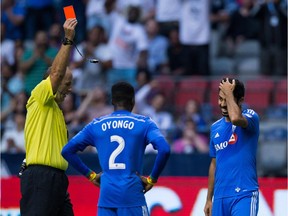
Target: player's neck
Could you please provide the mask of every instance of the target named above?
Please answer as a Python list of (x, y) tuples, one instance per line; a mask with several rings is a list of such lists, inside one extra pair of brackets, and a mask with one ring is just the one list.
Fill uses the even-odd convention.
[(126, 110), (128, 109), (122, 106), (118, 106), (113, 109), (116, 111), (128, 111), (130, 110)]
[(226, 122), (231, 122), (230, 118), (228, 117), (224, 117)]

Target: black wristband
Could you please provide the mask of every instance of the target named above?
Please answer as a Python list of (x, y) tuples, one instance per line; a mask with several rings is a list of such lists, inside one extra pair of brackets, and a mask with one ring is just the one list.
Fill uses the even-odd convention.
[(71, 40), (65, 37), (62, 41), (62, 44), (65, 45), (73, 45), (74, 42)]

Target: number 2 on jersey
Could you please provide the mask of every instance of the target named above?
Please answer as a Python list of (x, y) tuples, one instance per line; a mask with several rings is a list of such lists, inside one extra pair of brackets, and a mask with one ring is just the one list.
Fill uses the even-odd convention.
[(125, 146), (125, 142), (123, 138), (120, 136), (116, 135), (112, 135), (110, 138), (111, 143), (112, 142), (116, 142), (118, 143), (118, 147), (113, 151), (109, 159), (109, 169), (125, 169), (126, 167), (127, 166), (123, 163), (115, 163), (115, 160), (118, 155), (122, 152)]

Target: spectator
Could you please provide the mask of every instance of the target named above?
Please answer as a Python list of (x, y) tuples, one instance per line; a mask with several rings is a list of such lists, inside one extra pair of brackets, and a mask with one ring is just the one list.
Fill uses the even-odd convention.
[[(13, 117), (12, 113), (15, 111), (16, 105), (21, 101), (17, 101), (18, 97), (18, 95), (22, 90), (23, 92), (24, 86), (23, 81), (20, 75), (13, 72), (13, 68), (8, 64), (4, 62), (1, 65), (1, 129), (10, 128), (14, 126), (14, 122), (12, 121)], [(24, 106), (25, 111), (25, 107), (26, 103)]]
[(16, 40), (22, 40), (23, 38), (23, 30), (22, 25), (24, 21), (25, 15), (25, 11), (24, 7), (21, 6), (16, 3), (15, 0), (5, 0), (1, 1), (1, 23), (3, 23), (6, 27), (6, 32), (5, 34), (7, 39)]
[(212, 29), (215, 30), (222, 30), (219, 28), (224, 26), (220, 24), (227, 24), (229, 21), (231, 13), (238, 9), (238, 1), (232, 0), (213, 0), (215, 1), (211, 1), (210, 14), (210, 20), (212, 25)]
[(209, 152), (208, 139), (203, 134), (199, 134), (196, 129), (196, 125), (194, 121), (193, 122), (192, 118), (186, 120), (185, 125), (182, 132), (182, 136), (174, 141), (172, 145), (172, 152), (177, 153), (186, 153), (186, 154), (198, 152), (199, 153), (207, 153)]
[(70, 94), (65, 97), (64, 101), (61, 105), (61, 109), (62, 109), (65, 121), (67, 125), (68, 125), (74, 121), (76, 113), (78, 107), (77, 103), (78, 99), (78, 95), (76, 93), (72, 92)]
[[(73, 75), (75, 75), (75, 82), (74, 86), (76, 91), (80, 94), (84, 94), (91, 89), (95, 88), (95, 87), (99, 86), (103, 87), (106, 80), (106, 73), (108, 69), (112, 67), (112, 55), (109, 47), (106, 42), (105, 31), (101, 26), (96, 26), (91, 28), (88, 33), (88, 37), (87, 41), (82, 42), (78, 47), (80, 53), (83, 53), (83, 58), (78, 52), (74, 52), (73, 59), (72, 58)], [(95, 58), (99, 60), (99, 63), (93, 64), (86, 59), (95, 59)]]
[(76, 113), (76, 116), (78, 120), (82, 119), (82, 122), (84, 118), (85, 123), (91, 122), (93, 119), (103, 115), (107, 115), (113, 111), (113, 107), (109, 105), (108, 104), (108, 99), (106, 91), (102, 88), (101, 87), (97, 87), (90, 91), (81, 103), (81, 104)]
[(15, 104), (13, 107), (13, 110), (16, 112), (24, 112), (26, 110), (26, 106), (29, 96), (25, 91), (22, 91), (17, 94), (16, 94), (14, 98)]
[[(238, 8), (238, 1), (232, 0), (211, 0), (210, 13), (211, 33), (210, 50), (210, 54), (212, 65), (211, 67), (212, 69), (211, 73), (214, 74), (218, 71), (222, 73), (229, 73), (233, 68), (233, 59), (227, 58), (225, 51), (225, 40), (223, 40), (223, 36), (227, 28), (231, 14)], [(221, 69), (224, 68), (225, 70)], [(224, 65), (223, 63), (224, 60)]]
[(15, 62), (14, 67), (13, 67), (16, 72), (16, 73), (20, 74), (23, 80), (24, 80), (23, 73), (21, 70), (20, 63), (21, 63), (21, 59), (25, 50), (23, 41), (19, 41), (21, 40), (17, 41), (16, 41), (15, 45), (15, 49), (14, 54)]
[(81, 130), (83, 126), (80, 121), (76, 118), (76, 111), (77, 113), (79, 99), (77, 94), (73, 92), (72, 92), (66, 96), (63, 103), (61, 105), (66, 125), (67, 125), (68, 133), (69, 134), (68, 137), (70, 138), (72, 137)]
[(210, 20), (209, 16), (210, 12), (209, 4), (209, 0), (202, 1), (198, 1), (184, 0), (182, 4), (180, 12), (179, 33), (180, 42), (184, 45), (187, 50), (186, 58), (188, 59), (186, 67), (186, 75), (210, 75), (210, 58), (209, 54), (210, 34)]
[(159, 24), (159, 33), (165, 36), (168, 36), (169, 32), (173, 29), (178, 29), (179, 27), (179, 20), (180, 16), (181, 4), (182, 4), (180, 0), (157, 0), (155, 4), (155, 18), (156, 20)]
[(168, 42), (167, 38), (159, 34), (158, 23), (153, 19), (148, 19), (146, 23), (146, 30), (148, 37), (148, 67), (152, 74), (160, 74), (167, 73), (167, 66), (168, 60), (167, 56)]
[[(136, 94), (135, 98), (136, 104), (135, 102), (137, 112), (140, 114), (151, 117), (151, 118), (156, 124), (166, 137), (168, 139), (172, 136), (175, 128), (173, 116), (170, 112), (166, 111), (165, 106), (166, 98), (164, 94), (157, 90), (156, 85), (157, 87), (157, 82), (152, 81), (141, 88)], [(148, 96), (151, 92), (152, 90), (156, 90), (151, 96), (150, 100), (148, 102)]]
[(14, 128), (8, 129), (4, 132), (1, 145), (1, 152), (4, 153), (25, 153), (25, 149), (24, 130), (26, 116), (25, 113), (21, 112), (15, 112), (13, 115), (14, 121), (16, 125), (16, 127)]
[(188, 119), (192, 119), (194, 122), (196, 129), (197, 132), (203, 133), (207, 132), (207, 126), (208, 126), (203, 117), (200, 111), (200, 108), (198, 102), (192, 99), (190, 100), (188, 100), (185, 106), (184, 111), (183, 113), (182, 111), (178, 119), (177, 124), (180, 130), (183, 130), (186, 124), (186, 122)]
[(116, 6), (116, 10), (120, 12), (118, 13), (125, 14), (127, 9), (130, 5), (137, 6), (141, 9), (141, 16), (140, 20), (144, 23), (147, 20), (154, 17), (155, 15), (155, 0), (147, 0), (143, 1), (139, 0), (117, 0)]
[(14, 57), (15, 49), (15, 41), (6, 37), (6, 28), (5, 24), (1, 22), (1, 35), (0, 33), (1, 39), (1, 63), (5, 62), (9, 64), (11, 66), (15, 64), (15, 55)]
[(27, 100), (28, 100), (28, 95), (23, 91), (21, 91), (21, 92), (15, 95), (13, 95), (13, 97), (9, 102), (9, 103), (8, 107), (4, 110), (1, 108), (2, 109), (1, 112), (1, 136), (3, 135), (6, 130), (16, 130), (17, 126), (15, 122), (15, 118), (14, 114), (17, 113), (25, 113)]
[(187, 61), (185, 47), (180, 43), (179, 36), (179, 31), (176, 29), (174, 29), (169, 32), (169, 44), (167, 52), (168, 52), (168, 58), (169, 64), (170, 74), (176, 76), (181, 76), (185, 74), (186, 74), (186, 67), (185, 69), (186, 61)]
[(113, 26), (112, 33), (110, 38), (109, 43), (112, 53), (112, 59), (113, 63), (112, 68), (108, 73), (107, 78), (108, 83), (108, 87), (118, 81), (126, 81), (135, 86), (136, 82), (136, 74), (137, 68), (142, 67), (147, 67), (147, 53), (148, 45), (147, 36), (143, 26), (139, 22), (141, 12), (139, 7), (129, 6), (128, 8), (127, 17), (119, 17), (116, 22)]
[(32, 41), (34, 37), (40, 30), (48, 32), (48, 31), (50, 27), (55, 21), (55, 9), (53, 4), (53, 0), (26, 0), (26, 6), (25, 27), (25, 40)]
[(255, 40), (258, 38), (259, 26), (257, 20), (252, 15), (253, 4), (254, 0), (242, 0), (240, 4), (240, 7), (232, 13), (230, 19), (226, 33), (225, 37), (226, 39), (226, 44), (228, 53), (226, 54), (233, 56), (235, 48), (239, 45), (246, 40)]
[(152, 79), (150, 71), (146, 68), (139, 68), (137, 71), (136, 77), (136, 81), (137, 83), (135, 87), (135, 90), (136, 92), (141, 89), (144, 85), (148, 84), (151, 80)]
[(96, 25), (104, 27), (103, 22), (105, 22), (105, 18), (104, 20), (103, 17), (105, 13), (105, 7), (104, 7), (106, 0), (87, 0), (85, 12), (85, 16), (87, 17), (87, 27), (86, 25), (87, 30), (89, 30), (95, 26), (97, 26)]
[(261, 70), (264, 75), (278, 75), (287, 76), (287, 1), (277, 0), (273, 0), (271, 1), (264, 1), (266, 2), (257, 6), (255, 16), (259, 20), (260, 24), (260, 28), (261, 60)]
[(58, 49), (61, 47), (62, 35), (62, 29), (60, 24), (58, 23), (54, 23), (50, 26), (48, 35), (49, 39), (49, 43), (51, 47)]
[(57, 49), (50, 47), (47, 33), (43, 31), (38, 31), (35, 37), (34, 46), (32, 49), (28, 48), (24, 51), (21, 61), (20, 65), (20, 69), (24, 74), (25, 91), (30, 94), (31, 90), (42, 80), (44, 73), (49, 66), (51, 66), (53, 60), (57, 53)]
[(88, 0), (86, 8), (87, 26), (87, 30), (89, 30), (95, 26), (100, 26), (104, 28), (106, 33), (107, 33), (107, 37), (110, 37), (113, 26), (119, 16), (119, 14), (117, 10), (116, 9), (116, 0)]

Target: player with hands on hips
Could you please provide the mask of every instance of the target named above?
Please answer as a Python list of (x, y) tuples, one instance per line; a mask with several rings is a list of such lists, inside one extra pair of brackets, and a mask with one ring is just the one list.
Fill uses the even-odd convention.
[[(160, 130), (152, 119), (149, 117), (132, 113), (132, 110), (135, 104), (135, 91), (132, 85), (126, 82), (120, 82), (113, 85), (111, 89), (112, 101), (115, 110), (111, 114), (96, 118), (68, 142), (61, 152), (63, 156), (74, 168), (85, 176), (97, 186), (100, 186), (100, 194), (98, 202), (98, 216), (124, 216), (131, 215), (148, 216), (149, 214), (144, 194), (152, 188), (156, 183), (170, 155), (170, 147)], [(92, 146), (96, 147), (102, 172), (101, 174), (97, 174), (86, 166), (77, 154), (78, 151), (83, 151), (87, 146)], [(146, 146), (151, 143), (158, 152), (151, 173), (147, 178), (141, 174), (143, 167), (143, 162)]]
[(256, 158), (259, 133), (259, 116), (254, 110), (250, 109), (242, 110), (242, 103), (244, 102), (245, 90), (244, 84), (237, 79), (226, 78), (221, 80), (219, 87), (218, 103), (223, 117), (212, 124), (210, 134), (210, 155), (212, 158), (209, 169), (208, 188), (206, 203), (204, 208), (205, 216), (256, 216), (258, 212), (259, 200), (259, 190), (256, 166)]

